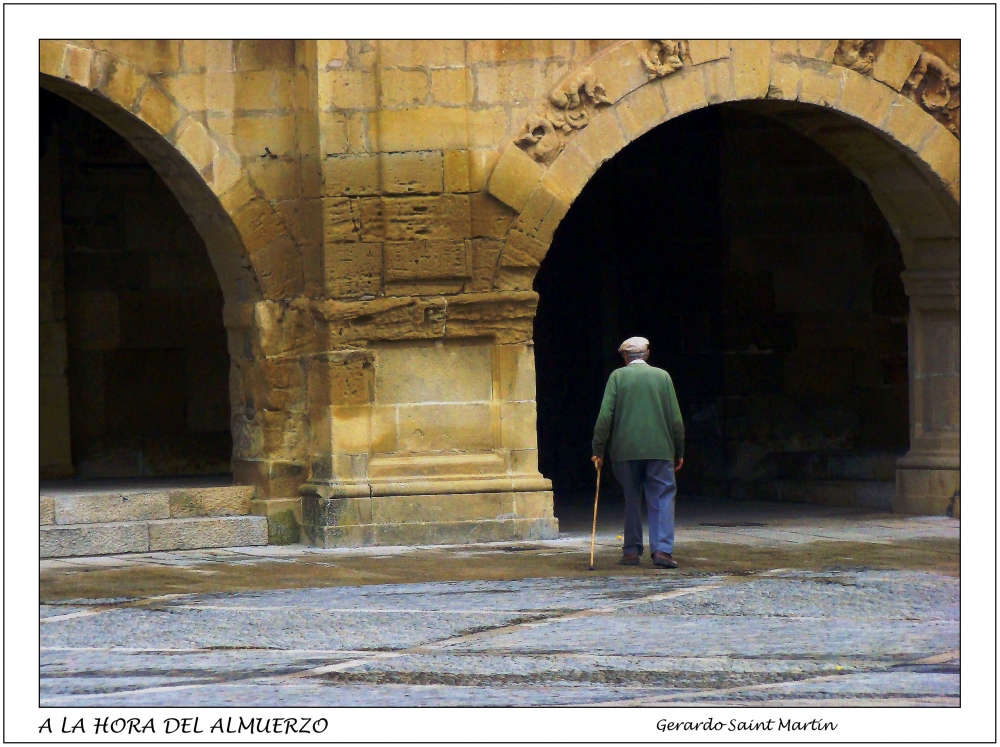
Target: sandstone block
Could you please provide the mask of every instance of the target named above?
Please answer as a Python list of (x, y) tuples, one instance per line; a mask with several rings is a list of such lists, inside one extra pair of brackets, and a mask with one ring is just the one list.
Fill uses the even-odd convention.
[(548, 245), (542, 243), (535, 239), (516, 230), (511, 230), (509, 234), (500, 259), (500, 267), (526, 267), (535, 268), (539, 266), (547, 251)]
[(524, 402), (501, 402), (501, 444), (503, 448), (514, 450), (537, 448), (536, 410), (534, 400)]
[(368, 404), (374, 400), (374, 369), (371, 354), (366, 352), (357, 354), (320, 356), (310, 359), (309, 366), (308, 383), (312, 404), (318, 406), (355, 406)]
[(136, 99), (140, 87), (145, 81), (145, 76), (137, 72), (134, 67), (112, 57), (107, 66), (104, 80), (101, 86), (101, 91), (112, 100), (124, 108), (131, 109)]
[(371, 498), (367, 497), (359, 498), (321, 498), (317, 496), (304, 496), (302, 501), (303, 523), (315, 527), (349, 527), (361, 525), (370, 525), (372, 521), (372, 507)]
[(244, 39), (235, 41), (235, 62), (238, 70), (263, 70), (291, 68), (295, 65), (295, 42), (291, 40), (269, 39), (260, 39), (248, 40)]
[(388, 198), (383, 201), (383, 211), (387, 241), (462, 239), (468, 237), (470, 229), (470, 201), (468, 196), (462, 195), (443, 194), (438, 196)]
[(176, 72), (180, 67), (180, 56), (181, 42), (176, 40), (150, 40), (93, 40), (94, 48), (105, 50), (119, 57), (132, 61), (140, 70), (151, 74)]
[(501, 105), (507, 103), (524, 103), (531, 102), (546, 95), (567, 71), (566, 63), (543, 64), (533, 61), (513, 62), (474, 68), (474, 74), (476, 102), (481, 105)]
[(472, 237), (497, 238), (503, 238), (507, 233), (514, 215), (513, 211), (506, 205), (489, 194), (475, 193), (470, 196), (471, 232)]
[(872, 72), (874, 79), (884, 83), (896, 91), (900, 91), (916, 64), (922, 51), (921, 47), (912, 41), (897, 39), (886, 39), (875, 59)]
[(183, 69), (193, 71), (234, 71), (235, 58), (232, 40), (183, 40), (182, 45), (182, 51)]
[(419, 152), (395, 153), (381, 153), (382, 163), (381, 175), (383, 192), (390, 194), (430, 194), (443, 192), (444, 186), (444, 158), (441, 151), (423, 151)]
[(340, 112), (319, 112), (319, 127), (320, 149), (323, 156), (336, 155), (348, 152), (349, 147), (348, 128), (348, 119), (346, 115)]
[(444, 190), (448, 192), (470, 192), (470, 168), (468, 151), (462, 150), (450, 150), (444, 152), (443, 162), (444, 182)]
[(642, 55), (648, 47), (648, 41), (624, 43), (598, 57), (589, 67), (593, 72), (597, 81), (601, 84), (609, 101), (613, 103), (646, 84), (650, 79), (648, 72), (642, 63)]
[(360, 209), (357, 200), (346, 198), (322, 198), (323, 222), (323, 239), (325, 244), (340, 242), (355, 242), (360, 239), (361, 231)]
[(770, 78), (771, 45), (769, 41), (740, 41), (732, 40), (731, 45), (731, 56), (733, 63), (733, 81), (735, 96), (740, 99), (762, 98), (766, 95)]
[(465, 62), (465, 42), (461, 40), (382, 40), (378, 42), (381, 64), (386, 67), (450, 67), (463, 66)]
[(61, 496), (55, 499), (55, 524), (90, 524), (134, 521), (170, 518), (169, 497), (165, 490), (147, 493), (103, 493), (92, 495)]
[(554, 57), (567, 57), (571, 55), (572, 42), (567, 40), (535, 40), (529, 39), (495, 40), (470, 40), (466, 42), (467, 63), (488, 62), (529, 61)]
[(351, 195), (365, 195), (378, 194), (380, 190), (380, 183), (378, 163), (378, 155), (343, 155), (327, 158), (323, 162), (324, 193), (328, 196)]
[(182, 112), (174, 103), (155, 86), (148, 86), (139, 104), (139, 116), (156, 131), (165, 135), (172, 130), (182, 116)]
[(383, 260), (381, 243), (331, 243), (324, 245), (324, 273), (326, 290), (331, 297), (352, 297), (378, 294), (381, 289)]
[[(620, 101), (615, 107), (615, 111), (629, 139), (634, 139), (665, 120), (667, 114), (665, 105), (659, 88), (655, 86), (643, 86), (634, 91)], [(563, 156), (556, 159), (557, 164)]]
[[(252, 159), (245, 162), (245, 168), (249, 176), (269, 201), (274, 201), (296, 199), (302, 196), (302, 187), (307, 186), (306, 181), (308, 174), (303, 172), (299, 160), (287, 159), (266, 159)], [(318, 188), (319, 179), (314, 179)]]
[(829, 107), (834, 105), (840, 97), (842, 86), (844, 82), (844, 77), (838, 68), (832, 66), (822, 70), (817, 70), (810, 68), (802, 68), (801, 73), (801, 81), (799, 97), (800, 101)]
[(402, 405), (398, 406), (399, 430), (399, 449), (411, 452), (488, 450), (494, 447), (491, 411), (490, 404), (458, 404), (436, 405)]
[(732, 100), (736, 97), (733, 84), (733, 75), (730, 65), (726, 62), (714, 62), (704, 65), (701, 69), (704, 75), (706, 96), (709, 103), (714, 104)]
[(498, 345), (493, 347), (494, 370), (498, 385), (497, 398), (507, 401), (535, 401), (535, 373), (533, 347), (525, 344), (514, 344), (512, 345)]
[[(384, 67), (381, 71), (381, 106), (387, 108), (397, 108), (418, 105), (423, 105), (426, 101), (430, 89), (429, 76), (425, 70), (402, 70)], [(460, 71), (446, 71), (450, 72), (462, 72)]]
[(383, 406), (374, 405), (370, 407), (371, 413), (371, 453), (376, 454), (392, 453), (398, 450), (397, 414), (395, 405)]
[(403, 151), (461, 149), (467, 146), (467, 114), (464, 109), (435, 106), (429, 106), (395, 110), (382, 111), (379, 138), (383, 151)]
[(873, 85), (869, 79), (852, 71), (842, 73), (844, 80), (843, 92), (840, 101), (839, 108), (845, 112), (877, 126), (884, 122), (890, 111), (893, 102), (896, 97), (892, 91), (883, 86)]
[(470, 494), (446, 494), (430, 496), (390, 496), (376, 497), (372, 499), (372, 520), (376, 525), (466, 521), (493, 519), (502, 516), (508, 516), (513, 513), (513, 495), (509, 493), (472, 493)]
[(523, 475), (534, 476), (539, 474), (538, 463), (538, 453), (536, 449), (510, 451), (509, 456), (510, 470), (512, 475)]
[(730, 54), (730, 46), (728, 40), (697, 40), (693, 39), (688, 41), (688, 49), (692, 64), (696, 65), (720, 59), (728, 58)]
[[(467, 116), (468, 136), (466, 145), (470, 148), (495, 148), (502, 143), (507, 134), (508, 119), (506, 107), (498, 106), (482, 109), (465, 109)], [(510, 120), (514, 122), (523, 122), (528, 112), (517, 112), (512, 109)]]
[(296, 156), (298, 147), (295, 117), (290, 115), (279, 116), (270, 113), (266, 115), (240, 116), (233, 118), (233, 149), (242, 156), (260, 157), (264, 155), (266, 147), (273, 155), (284, 157)]
[(889, 115), (882, 128), (902, 144), (911, 150), (919, 152), (929, 137), (941, 127), (934, 118), (912, 102), (900, 95), (896, 97), (891, 106)]
[(416, 281), (434, 279), (465, 278), (469, 277), (468, 254), (469, 247), (465, 241), (411, 241), (396, 243), (387, 242), (384, 246), (385, 278), (387, 283), (402, 281)]
[(318, 90), (320, 106), (324, 109), (330, 108), (343, 109), (375, 109), (378, 105), (377, 86), (374, 74), (366, 71), (341, 69), (329, 71), (324, 70), (318, 73)]
[(434, 103), (443, 106), (462, 106), (468, 101), (467, 91), (471, 86), (469, 69), (463, 68), (453, 68), (451, 69), (438, 69), (431, 72), (431, 80), (430, 91)]
[(39, 42), (39, 69), (41, 73), (55, 77), (60, 77), (62, 69), (66, 48), (62, 42), (52, 40), (42, 39)]
[(960, 148), (958, 140), (942, 126), (930, 136), (924, 144), (919, 154), (921, 158), (946, 185), (959, 179), (960, 161)]
[(71, 45), (66, 45), (61, 74), (60, 76), (86, 88), (92, 88), (94, 52), (90, 49)]
[(385, 240), (385, 223), (382, 197), (374, 198), (361, 198), (356, 201), (357, 212), (360, 216), (360, 222), (361, 240), (365, 242), (380, 242)]
[(491, 351), (489, 345), (447, 344), (380, 348), (376, 354), (375, 399), (379, 404), (400, 404), (430, 402), (489, 402), (492, 391)]
[(347, 113), (348, 153), (372, 153), (377, 151), (379, 141), (378, 136), (379, 130), (378, 125), (379, 117), (377, 113), (355, 111)]
[(567, 205), (571, 204), (576, 197), (596, 170), (596, 166), (588, 161), (579, 148), (571, 144), (557, 157), (545, 174), (541, 182), (544, 187)]
[(518, 147), (510, 143), (500, 157), (489, 179), (487, 189), (493, 195), (516, 211), (523, 209), (530, 195), (545, 173), (545, 169)]
[(496, 271), (498, 259), (504, 243), (501, 239), (473, 239), (471, 243), (471, 280), (467, 285), (467, 289), (476, 292), (490, 291), (492, 287), (493, 277)]
[(682, 70), (664, 78), (657, 84), (662, 88), (664, 97), (671, 117), (675, 117), (693, 110), (707, 105), (704, 79), (701, 70)]
[(513, 507), (516, 516), (526, 518), (553, 518), (553, 495), (549, 492), (539, 492), (535, 493), (523, 492), (514, 493)]
[(621, 125), (612, 110), (607, 110), (596, 115), (585, 130), (576, 136), (574, 143), (588, 160), (597, 167), (621, 150), (630, 140), (623, 130)]
[(819, 60), (828, 63), (832, 63), (838, 44), (838, 40), (798, 40), (797, 44), (798, 50), (798, 54), (803, 57)]
[(200, 171), (212, 163), (218, 153), (219, 149), (204, 126), (189, 118), (176, 140), (176, 146), (181, 153), (196, 169)]
[(500, 155), (498, 151), (491, 149), (477, 149), (468, 151), (469, 161), (469, 189), (474, 192), (485, 191), (486, 184), (493, 169), (496, 165)]
[[(370, 409), (367, 405), (357, 406), (332, 407), (328, 409), (330, 421), (330, 441), (328, 445), (331, 454), (336, 455), (365, 454), (369, 453), (371, 448), (371, 416)], [(320, 413), (326, 412), (325, 408)]]

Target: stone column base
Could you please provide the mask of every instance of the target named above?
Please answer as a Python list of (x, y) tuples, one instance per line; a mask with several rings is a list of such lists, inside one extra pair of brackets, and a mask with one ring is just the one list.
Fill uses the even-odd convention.
[(348, 497), (324, 497), (304, 487), (303, 504), (302, 542), (319, 547), (352, 547), (378, 545), (464, 544), (469, 543), (557, 538), (558, 522), (552, 514), (553, 499), (551, 491), (531, 491), (417, 494), (411, 495), (367, 495)]
[(917, 459), (910, 457), (905, 457), (897, 463), (896, 480), (896, 492), (892, 503), (893, 511), (898, 513), (928, 515), (949, 515), (960, 519), (960, 471), (956, 459)]

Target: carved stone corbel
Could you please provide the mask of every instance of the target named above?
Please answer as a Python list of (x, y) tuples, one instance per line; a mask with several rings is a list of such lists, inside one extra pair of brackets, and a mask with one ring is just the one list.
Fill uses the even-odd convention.
[(938, 57), (928, 52), (922, 52), (914, 68), (904, 86), (902, 92), (949, 129), (957, 137), (960, 133), (960, 74)]
[(833, 60), (834, 64), (850, 69), (861, 74), (871, 76), (877, 53), (878, 40), (840, 40)]
[(688, 57), (687, 40), (651, 40), (649, 48), (640, 54), (640, 58), (647, 72), (651, 78), (663, 77), (673, 73), (684, 66), (684, 58)]
[(537, 162), (548, 163), (558, 155), (575, 132), (589, 125), (591, 113), (599, 107), (610, 103), (601, 85), (592, 70), (586, 68), (575, 73), (559, 84), (535, 114), (529, 118), (522, 133), (513, 141)]

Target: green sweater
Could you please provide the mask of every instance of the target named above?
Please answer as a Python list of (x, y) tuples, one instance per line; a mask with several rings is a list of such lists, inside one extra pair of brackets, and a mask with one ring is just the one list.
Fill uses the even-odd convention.
[(684, 457), (684, 428), (672, 380), (667, 372), (640, 361), (615, 370), (608, 380), (592, 443), (594, 455), (603, 458), (608, 439), (611, 434), (611, 462), (649, 459), (675, 461)]

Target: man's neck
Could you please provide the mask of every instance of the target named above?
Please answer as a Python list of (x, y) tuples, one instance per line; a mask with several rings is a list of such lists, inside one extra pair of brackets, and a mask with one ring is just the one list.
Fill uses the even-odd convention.
[(645, 360), (640, 358), (629, 362), (628, 363), (629, 366), (639, 364), (646, 364)]

